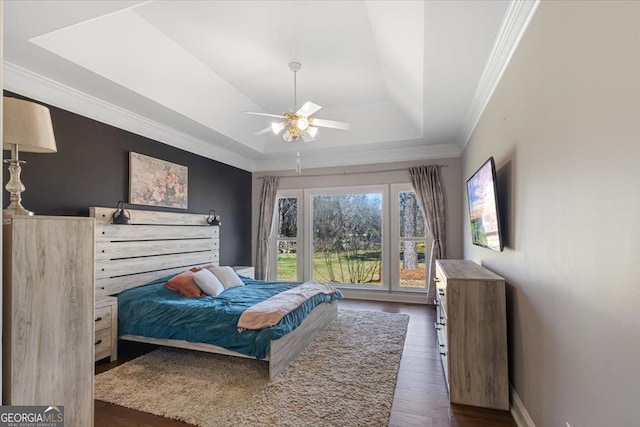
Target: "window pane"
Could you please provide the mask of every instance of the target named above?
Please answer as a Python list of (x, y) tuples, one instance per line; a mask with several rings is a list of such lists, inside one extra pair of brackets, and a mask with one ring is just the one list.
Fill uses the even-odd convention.
[(297, 237), (297, 198), (293, 197), (294, 198), (282, 198), (278, 199), (278, 237), (283, 238), (293, 238)]
[(419, 206), (414, 192), (399, 192), (399, 199), (400, 223), (400, 237), (421, 237), (425, 236), (425, 223), (423, 215)]
[(399, 265), (400, 271), (400, 287), (421, 288), (426, 288), (425, 253), (425, 242), (403, 241), (400, 244), (400, 261)]
[(297, 241), (278, 241), (277, 250), (277, 280), (293, 281), (297, 281)]
[(364, 194), (323, 195), (313, 196), (312, 204), (313, 216), (313, 278), (320, 281), (342, 283), (353, 283), (379, 285), (381, 281), (382, 219), (382, 193), (368, 193)]

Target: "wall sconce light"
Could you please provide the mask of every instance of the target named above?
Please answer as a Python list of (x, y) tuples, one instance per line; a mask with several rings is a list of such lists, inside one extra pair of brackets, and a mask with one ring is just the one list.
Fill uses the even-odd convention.
[(211, 226), (219, 226), (221, 225), (221, 221), (220, 216), (216, 216), (216, 211), (212, 208), (209, 212), (209, 216), (207, 219), (207, 223)]
[(25, 187), (20, 179), (21, 167), (25, 162), (19, 159), (19, 151), (41, 153), (49, 153), (57, 151), (49, 109), (39, 104), (32, 102), (9, 97), (3, 97), (3, 149), (11, 150), (11, 159), (3, 161), (9, 165), (10, 178), (5, 187), (10, 194), (10, 205), (2, 211), (5, 216), (27, 215), (31, 216), (35, 214), (21, 206), (21, 193), (25, 191)]
[(131, 223), (130, 215), (129, 210), (125, 211), (123, 201), (118, 201), (116, 210), (113, 214), (113, 219), (112, 223), (120, 225), (130, 225)]

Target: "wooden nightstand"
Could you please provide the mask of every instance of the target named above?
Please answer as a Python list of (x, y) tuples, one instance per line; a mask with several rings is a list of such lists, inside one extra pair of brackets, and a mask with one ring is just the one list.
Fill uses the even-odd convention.
[(103, 296), (105, 297), (97, 297), (95, 301), (95, 312), (94, 316), (95, 324), (95, 337), (94, 341), (95, 347), (95, 362), (109, 356), (111, 363), (117, 359), (118, 321), (117, 313), (118, 307), (116, 297)]
[(251, 279), (255, 279), (255, 270), (253, 266), (233, 266), (234, 271), (239, 275), (240, 275), (251, 278)]

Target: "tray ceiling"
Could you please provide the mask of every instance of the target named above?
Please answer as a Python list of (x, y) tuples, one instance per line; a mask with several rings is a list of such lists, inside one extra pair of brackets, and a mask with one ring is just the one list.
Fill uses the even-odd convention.
[[(477, 98), (506, 22), (518, 2), (498, 1), (295, 1), (49, 1), (5, 2), (5, 88), (75, 112), (250, 171), (289, 169), (298, 149), (306, 167), (458, 156), (465, 143), (473, 113), (484, 100)], [(252, 135), (270, 124), (270, 118), (246, 115), (242, 111), (259, 111), (279, 114), (293, 106), (293, 77), (287, 66), (293, 59), (304, 64), (298, 75), (298, 107), (307, 100), (323, 106), (315, 117), (352, 122), (351, 131), (321, 129), (314, 143), (287, 143), (274, 134)], [(520, 19), (521, 32), (534, 8), (528, 8)]]

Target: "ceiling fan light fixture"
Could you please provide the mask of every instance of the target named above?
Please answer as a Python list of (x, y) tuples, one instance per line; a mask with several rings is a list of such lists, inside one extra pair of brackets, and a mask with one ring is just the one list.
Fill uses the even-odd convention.
[(296, 124), (297, 128), (301, 131), (303, 132), (307, 130), (309, 126), (309, 120), (305, 117), (301, 117), (297, 119)]
[[(346, 130), (350, 128), (350, 123), (315, 118), (311, 116), (321, 109), (321, 106), (308, 101), (296, 111), (289, 111), (280, 115), (256, 112), (246, 112), (244, 113), (261, 116), (272, 117), (285, 120), (282, 122), (274, 122), (268, 127), (253, 134), (260, 135), (267, 133), (271, 130), (274, 134), (279, 135), (284, 130), (286, 131), (282, 135), (283, 140), (287, 142), (298, 141), (301, 139), (305, 142), (313, 141), (318, 132), (318, 127), (323, 127)], [(302, 64), (295, 61), (288, 64), (294, 76), (294, 94), (293, 101), (294, 109), (297, 105), (297, 83), (296, 74), (301, 68)]]

